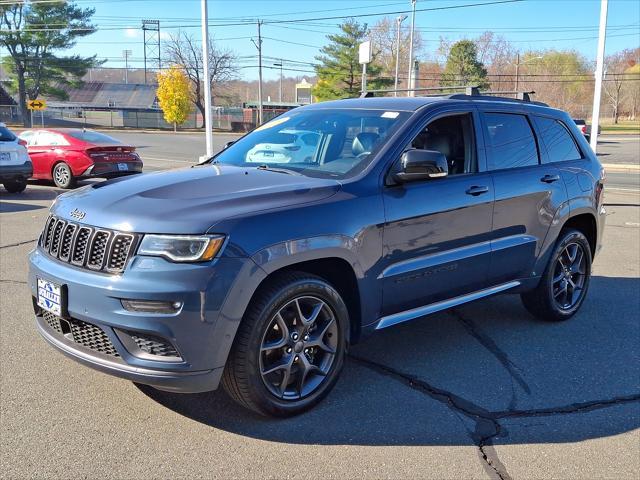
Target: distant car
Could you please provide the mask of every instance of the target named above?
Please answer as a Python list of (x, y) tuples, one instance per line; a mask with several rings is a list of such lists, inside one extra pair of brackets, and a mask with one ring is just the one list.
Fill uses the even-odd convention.
[(27, 179), (31, 177), (33, 170), (31, 161), (27, 152), (26, 143), (14, 134), (2, 123), (0, 123), (0, 182), (9, 193), (18, 193), (24, 191), (27, 185)]
[[(574, 119), (574, 122), (578, 127), (581, 132), (587, 140), (588, 141), (590, 141), (591, 127), (591, 125), (588, 125), (584, 119)], [(598, 128), (598, 135), (599, 133), (600, 135), (601, 131), (600, 125)]]
[(96, 131), (81, 129), (35, 129), (27, 130), (20, 134), (20, 138), (27, 142), (28, 151), (33, 163), (33, 177), (37, 179), (52, 180), (56, 186), (66, 189), (74, 187), (77, 179), (95, 177), (110, 178), (142, 172), (143, 164), (133, 146), (123, 144), (117, 139)]
[(246, 155), (246, 162), (255, 163), (290, 163), (294, 158), (296, 162), (311, 163), (315, 155), (318, 145), (320, 134), (312, 131), (298, 130), (283, 130), (273, 137), (269, 143), (260, 143), (254, 146)]

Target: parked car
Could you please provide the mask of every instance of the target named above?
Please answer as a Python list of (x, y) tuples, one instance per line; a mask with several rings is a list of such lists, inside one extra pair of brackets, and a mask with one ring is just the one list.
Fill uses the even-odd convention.
[[(574, 119), (574, 122), (578, 127), (581, 132), (587, 140), (588, 141), (590, 141), (591, 127), (591, 125), (588, 125), (584, 119)], [(599, 125), (598, 130), (598, 134), (602, 133), (601, 132), (601, 128)]]
[(24, 191), (27, 185), (27, 180), (32, 174), (32, 164), (26, 149), (25, 142), (21, 140), (7, 128), (4, 123), (0, 123), (0, 182), (9, 193), (18, 193)]
[(56, 186), (66, 189), (73, 188), (79, 178), (110, 178), (138, 173), (142, 171), (143, 165), (142, 161), (136, 152), (134, 146), (126, 145), (106, 134), (87, 129), (33, 129), (27, 130), (20, 134), (20, 138), (27, 142), (28, 151), (33, 163), (33, 177), (37, 179), (52, 180)]
[(277, 136), (273, 136), (268, 143), (260, 143), (253, 147), (246, 155), (246, 161), (254, 163), (288, 163), (294, 160), (312, 162), (316, 153), (320, 136), (317, 132), (298, 130), (282, 130)]
[[(342, 100), (301, 107), (239, 139), (201, 166), (87, 186), (60, 196), (53, 205), (37, 246), (29, 255), (29, 281), (39, 332), (50, 344), (77, 361), (104, 372), (172, 392), (198, 392), (216, 389), (220, 383), (239, 404), (265, 415), (288, 416), (307, 410), (327, 395), (337, 381), (349, 347), (375, 331), (502, 292), (520, 293), (526, 310), (547, 321), (566, 321), (580, 309), (589, 288), (592, 259), (600, 248), (605, 219), (602, 166), (568, 114), (538, 103), (479, 95), (452, 95), (439, 97), (367, 98)], [(290, 131), (316, 132), (320, 149), (311, 162), (297, 150), (288, 161), (256, 164), (250, 156), (257, 145), (276, 144)]]

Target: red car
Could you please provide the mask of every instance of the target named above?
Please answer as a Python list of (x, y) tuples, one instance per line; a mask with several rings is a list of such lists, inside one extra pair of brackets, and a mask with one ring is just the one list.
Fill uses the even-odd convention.
[(78, 178), (89, 178), (93, 177), (110, 178), (142, 172), (143, 163), (133, 146), (124, 145), (119, 141), (105, 134), (91, 130), (75, 129), (33, 129), (25, 131), (19, 135), (20, 139), (26, 141), (29, 155), (33, 164), (33, 178), (38, 179), (51, 180), (60, 188), (72, 188)]

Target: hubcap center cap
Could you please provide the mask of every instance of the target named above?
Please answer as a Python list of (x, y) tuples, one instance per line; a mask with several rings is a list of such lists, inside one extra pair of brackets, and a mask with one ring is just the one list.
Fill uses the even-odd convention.
[(304, 343), (301, 341), (297, 342), (296, 342), (294, 346), (294, 350), (296, 353), (300, 353), (303, 349), (304, 347)]

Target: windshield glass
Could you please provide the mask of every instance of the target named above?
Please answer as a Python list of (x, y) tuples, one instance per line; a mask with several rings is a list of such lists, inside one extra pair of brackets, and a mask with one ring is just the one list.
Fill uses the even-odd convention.
[(246, 167), (258, 167), (290, 170), (309, 176), (343, 178), (363, 170), (386, 140), (408, 117), (410, 113), (393, 111), (349, 109), (303, 109), (288, 112), (259, 127), (214, 157), (214, 163)]
[(97, 132), (89, 130), (84, 131), (80, 130), (74, 130), (66, 132), (68, 135), (75, 138), (88, 143), (104, 144), (121, 145), (121, 142), (107, 135)]

